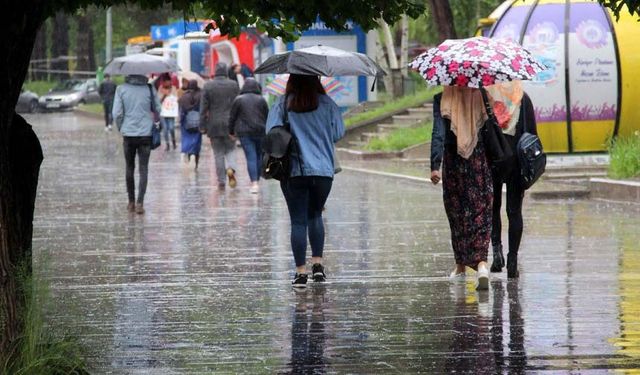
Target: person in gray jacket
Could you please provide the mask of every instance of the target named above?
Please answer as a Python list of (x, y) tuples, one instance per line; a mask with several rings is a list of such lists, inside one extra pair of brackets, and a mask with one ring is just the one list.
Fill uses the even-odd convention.
[(265, 137), (265, 133), (266, 120), (269, 112), (269, 108), (266, 100), (262, 97), (260, 84), (254, 78), (247, 78), (238, 97), (234, 101), (231, 108), (229, 123), (229, 132), (233, 137), (238, 136), (244, 151), (247, 163), (247, 168), (252, 185), (250, 189), (251, 193), (256, 194), (259, 190), (258, 182), (260, 177), (261, 166), (262, 144)]
[[(154, 110), (159, 111), (160, 105), (154, 88), (148, 84), (147, 76), (139, 75), (128, 75), (125, 80), (125, 84), (118, 86), (115, 93), (112, 115), (120, 132), (123, 136), (123, 146), (126, 165), (126, 183), (129, 202), (127, 211), (143, 214), (144, 210), (143, 206), (147, 183), (149, 158), (151, 149), (151, 132), (153, 124), (152, 106), (156, 106)], [(136, 153), (139, 159), (139, 187), (137, 200), (135, 200), (135, 187), (134, 174)]]
[(210, 139), (214, 155), (219, 188), (224, 189), (227, 177), (229, 178), (229, 186), (233, 188), (236, 186), (235, 169), (236, 162), (235, 158), (235, 140), (229, 135), (229, 115), (232, 104), (239, 91), (238, 84), (234, 81), (229, 79), (227, 75), (227, 65), (223, 63), (217, 63), (215, 71), (215, 77), (204, 85), (201, 102), (200, 112), (201, 118), (201, 131), (206, 133)]

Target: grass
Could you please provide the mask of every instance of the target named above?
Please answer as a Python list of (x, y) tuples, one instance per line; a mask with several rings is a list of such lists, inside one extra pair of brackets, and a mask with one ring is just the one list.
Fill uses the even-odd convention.
[(399, 151), (411, 146), (429, 141), (431, 138), (432, 122), (424, 122), (417, 127), (396, 129), (384, 137), (376, 139), (372, 139), (368, 144), (364, 146), (364, 149), (370, 151)]
[(92, 113), (98, 114), (102, 114), (104, 113), (103, 104), (101, 103), (92, 103), (88, 104), (82, 104), (77, 107), (80, 110)]
[(412, 95), (408, 95), (389, 101), (388, 101), (381, 106), (365, 112), (359, 113), (344, 120), (347, 128), (354, 125), (380, 116), (403, 108), (415, 107), (431, 99), (435, 93), (439, 92), (440, 88), (425, 88)]
[(610, 161), (608, 175), (613, 178), (620, 179), (640, 177), (640, 132), (636, 131), (634, 135), (622, 138), (617, 138), (611, 142), (609, 149)]
[(66, 337), (58, 337), (51, 328), (45, 325), (43, 311), (51, 301), (47, 284), (43, 279), (32, 276), (23, 277), (22, 286), (27, 291), (27, 305), (24, 312), (25, 327), (23, 336), (18, 339), (13, 349), (8, 353), (0, 353), (0, 373), (5, 374), (25, 375), (30, 374), (88, 374), (79, 344), (73, 339)]

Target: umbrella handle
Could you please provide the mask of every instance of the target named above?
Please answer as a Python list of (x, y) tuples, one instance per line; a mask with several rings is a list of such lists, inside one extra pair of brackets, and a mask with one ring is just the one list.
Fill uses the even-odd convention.
[(377, 76), (374, 76), (374, 78), (371, 88), (371, 90), (369, 91), (374, 92), (375, 87), (377, 80)]

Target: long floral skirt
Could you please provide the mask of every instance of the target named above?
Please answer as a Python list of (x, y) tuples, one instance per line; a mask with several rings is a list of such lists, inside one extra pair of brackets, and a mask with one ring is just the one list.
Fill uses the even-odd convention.
[(451, 240), (456, 263), (476, 268), (478, 263), (487, 260), (488, 250), (492, 225), (492, 215), (493, 193), (491, 171), (486, 156), (484, 146), (480, 138), (477, 145), (469, 159), (465, 159), (457, 154), (455, 147), (445, 147), (443, 159), (443, 197), (445, 210), (449, 221), (451, 232)]

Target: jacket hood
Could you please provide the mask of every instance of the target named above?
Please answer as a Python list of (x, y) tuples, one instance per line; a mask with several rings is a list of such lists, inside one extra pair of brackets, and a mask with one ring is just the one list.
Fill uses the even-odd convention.
[(215, 77), (228, 77), (228, 68), (226, 64), (224, 63), (217, 63), (215, 67)]
[(186, 90), (198, 90), (198, 84), (197, 80), (193, 79), (194, 80), (189, 80), (187, 86), (186, 85)]
[(262, 92), (260, 84), (254, 79), (252, 78), (247, 78), (245, 81), (241, 91), (240, 94), (252, 93), (260, 95)]
[(125, 82), (130, 84), (137, 85), (145, 85), (148, 83), (148, 79), (146, 76), (142, 75), (129, 75), (125, 77)]

